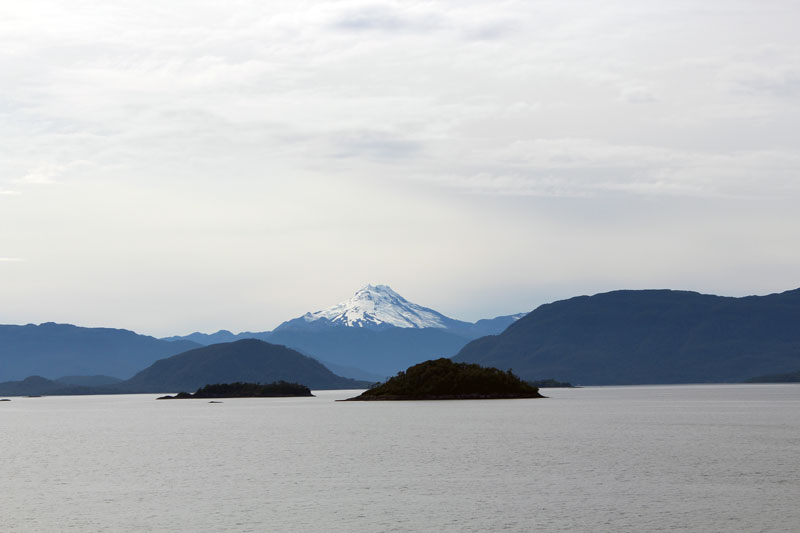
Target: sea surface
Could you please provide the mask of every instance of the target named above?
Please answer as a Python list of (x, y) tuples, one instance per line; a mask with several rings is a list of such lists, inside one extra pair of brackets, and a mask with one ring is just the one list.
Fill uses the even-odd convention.
[(515, 531), (800, 531), (800, 385), (752, 385), (605, 387), (541, 390), (549, 399), (427, 402), (334, 402), (357, 391), (317, 391), (315, 398), (269, 399), (229, 399), (218, 405), (199, 400), (155, 401), (155, 395), (16, 398), (0, 404), (0, 528), (3, 532), (248, 531), (258, 532)]

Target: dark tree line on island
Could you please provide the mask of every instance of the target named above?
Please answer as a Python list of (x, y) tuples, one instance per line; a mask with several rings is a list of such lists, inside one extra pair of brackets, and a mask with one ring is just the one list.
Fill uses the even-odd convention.
[(165, 396), (157, 399), (228, 398), (273, 397), (309, 397), (313, 396), (309, 388), (304, 385), (282, 381), (278, 381), (270, 384), (246, 383), (242, 382), (213, 384), (199, 388), (195, 393), (181, 392), (174, 396)]
[(476, 364), (456, 363), (449, 359), (441, 358), (420, 363), (400, 372), (393, 378), (366, 391), (352, 400), (405, 400), (448, 399), (490, 399), (513, 398), (541, 398), (537, 388), (526, 383), (509, 371), (504, 371), (494, 368), (485, 368)]

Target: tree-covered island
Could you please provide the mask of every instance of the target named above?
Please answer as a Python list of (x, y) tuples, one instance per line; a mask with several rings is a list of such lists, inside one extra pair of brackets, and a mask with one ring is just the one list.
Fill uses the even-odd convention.
[(539, 393), (537, 388), (526, 383), (509, 371), (482, 367), (476, 364), (456, 363), (449, 359), (442, 358), (418, 364), (398, 373), (395, 377), (364, 392), (359, 396), (346, 401), (417, 400), (491, 399), (534, 398), (544, 398)]
[(307, 386), (295, 383), (288, 383), (283, 380), (268, 384), (247, 383), (239, 382), (224, 384), (214, 384), (201, 387), (194, 393), (181, 392), (174, 396), (164, 396), (156, 399), (194, 399), (227, 398), (272, 397), (309, 397), (314, 396)]

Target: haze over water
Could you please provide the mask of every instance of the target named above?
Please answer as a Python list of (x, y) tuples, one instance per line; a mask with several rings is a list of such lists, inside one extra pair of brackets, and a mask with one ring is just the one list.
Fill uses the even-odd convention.
[(610, 387), (545, 390), (546, 400), (367, 403), (334, 403), (353, 392), (323, 391), (315, 398), (224, 400), (223, 404), (189, 401), (156, 402), (153, 395), (25, 398), (0, 403), (0, 441), (3, 452), (0, 473), (4, 483), (0, 520), (3, 531), (668, 531), (794, 531), (800, 526), (800, 467), (796, 458), (800, 444), (800, 385), (715, 385), (707, 386)]

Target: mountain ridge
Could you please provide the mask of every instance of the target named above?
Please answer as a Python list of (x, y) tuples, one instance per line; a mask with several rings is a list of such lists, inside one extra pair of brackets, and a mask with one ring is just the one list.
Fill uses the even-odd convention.
[(231, 343), (224, 343), (195, 348), (157, 361), (126, 381), (116, 381), (105, 376), (78, 376), (66, 377), (67, 381), (51, 380), (38, 375), (27, 376), (24, 380), (0, 382), (0, 395), (14, 396), (35, 395), (78, 395), (155, 393), (189, 391), (211, 384), (244, 382), (253, 383), (270, 383), (280, 381), (299, 383), (317, 389), (354, 389), (365, 388), (373, 383), (345, 378), (335, 374), (321, 363), (294, 350), (255, 339), (245, 339)]
[(736, 298), (682, 291), (656, 290), (623, 290), (571, 298), (542, 305), (506, 329), (502, 334), (479, 338), (467, 344), (452, 358), (456, 361), (476, 363), (501, 368), (510, 368), (526, 379), (549, 377), (585, 385), (671, 383), (740, 382), (753, 376), (788, 372), (800, 367), (800, 289), (768, 295)]
[(61, 376), (101, 374), (118, 378), (127, 378), (157, 360), (198, 346), (197, 343), (181, 339), (172, 342), (118, 328), (89, 328), (52, 322), (45, 322), (40, 324), (12, 325), (0, 325), (0, 381), (22, 379), (35, 374), (54, 379)]

